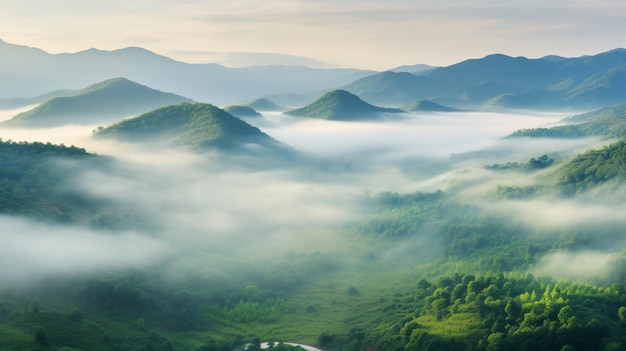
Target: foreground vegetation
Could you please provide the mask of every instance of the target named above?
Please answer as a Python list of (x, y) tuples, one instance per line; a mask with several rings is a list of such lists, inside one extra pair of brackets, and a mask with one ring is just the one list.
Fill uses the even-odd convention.
[[(218, 271), (208, 267), (174, 269), (168, 258), (148, 268), (103, 270), (94, 275), (52, 276), (26, 285), (6, 287), (0, 291), (0, 350), (179, 350), (226, 351), (250, 343), (253, 350), (263, 340), (298, 342), (332, 350), (622, 350), (626, 345), (626, 289), (623, 284), (626, 273), (626, 256), (615, 245), (622, 237), (625, 222), (619, 219), (577, 226), (548, 228), (495, 214), (477, 202), (469, 202), (457, 194), (439, 191), (428, 193), (399, 194), (387, 192), (356, 199), (364, 218), (341, 228), (341, 236), (350, 243), (350, 251), (272, 254), (251, 260), (225, 260)], [(111, 205), (67, 196), (61, 162), (42, 162), (69, 158), (76, 162), (92, 162), (98, 157), (78, 148), (40, 144), (2, 142), (4, 212), (78, 225), (105, 226), (111, 231), (123, 217), (106, 214)], [(558, 164), (546, 155), (514, 167), (488, 167), (490, 172), (530, 172), (554, 168), (552, 175), (530, 193), (518, 194), (519, 189), (501, 187), (484, 195), (488, 200), (548, 196), (567, 199), (580, 194), (571, 189), (591, 189), (612, 184), (618, 187), (623, 181), (624, 141), (601, 150), (588, 152)], [(611, 252), (611, 269), (583, 281), (555, 279), (535, 273), (543, 258), (557, 252), (579, 253), (591, 250)], [(297, 348), (277, 344), (276, 350)]]

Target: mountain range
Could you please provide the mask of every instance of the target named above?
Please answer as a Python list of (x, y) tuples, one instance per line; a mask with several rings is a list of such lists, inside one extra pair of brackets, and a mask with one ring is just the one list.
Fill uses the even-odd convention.
[(70, 124), (88, 125), (107, 124), (131, 116), (163, 106), (185, 102), (191, 102), (191, 100), (175, 94), (158, 91), (123, 78), (114, 78), (87, 87), (69, 96), (62, 96), (53, 98), (42, 103), (33, 109), (19, 114), (9, 120), (2, 123), (3, 126), (38, 127), (46, 127)]
[(560, 58), (548, 57), (533, 59), (496, 54), (477, 59), (470, 59), (450, 66), (437, 68), (419, 74), (387, 71), (359, 79), (342, 87), (369, 102), (389, 106), (399, 106), (413, 101), (426, 99), (452, 106), (478, 108), (484, 107), (497, 108), (532, 109), (536, 108), (567, 109), (595, 108), (626, 101), (626, 49), (616, 49), (595, 55), (572, 58)]
[(384, 114), (393, 113), (400, 113), (404, 111), (392, 108), (385, 108), (371, 105), (359, 98), (359, 97), (344, 90), (335, 90), (325, 94), (310, 104), (300, 108), (287, 111), (285, 113), (296, 117), (309, 118), (344, 121), (369, 120), (384, 119)]
[(220, 105), (234, 104), (268, 95), (288, 93), (302, 93), (332, 89), (373, 73), (374, 72), (354, 69), (320, 69), (296, 66), (260, 66), (241, 68), (229, 68), (216, 64), (190, 64), (177, 61), (142, 48), (131, 47), (110, 51), (99, 50), (94, 48), (74, 53), (51, 54), (39, 49), (8, 43), (0, 40), (0, 80), (4, 83), (0, 87), (0, 98), (29, 98), (60, 89), (79, 89), (90, 84), (116, 77), (122, 77), (160, 90), (174, 92), (197, 101), (209, 102)]
[[(418, 64), (402, 66), (383, 72), (352, 69), (324, 69), (299, 66), (253, 66), (241, 68), (229, 68), (216, 64), (190, 64), (177, 61), (142, 48), (132, 47), (109, 51), (90, 49), (74, 53), (51, 54), (39, 49), (6, 43), (0, 40), (0, 78), (5, 83), (0, 88), (0, 105), (14, 106), (18, 101), (9, 99), (28, 99), (62, 89), (78, 89), (87, 85), (115, 77), (122, 77), (160, 90), (174, 92), (197, 101), (209, 102), (219, 105), (232, 105), (263, 97), (307, 96), (339, 88), (351, 92), (371, 104), (386, 106), (402, 106), (418, 100), (429, 100), (436, 103), (460, 108), (519, 109), (591, 109), (624, 102), (626, 87), (626, 49), (616, 49), (594, 55), (570, 58), (557, 56), (547, 56), (535, 59), (495, 54), (475, 59), (470, 59), (445, 67), (435, 67)], [(274, 100), (281, 104), (294, 106), (283, 101)]]

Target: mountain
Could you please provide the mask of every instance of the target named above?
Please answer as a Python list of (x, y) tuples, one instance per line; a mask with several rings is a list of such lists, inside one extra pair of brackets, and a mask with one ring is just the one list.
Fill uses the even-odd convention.
[(384, 103), (390, 105), (401, 105), (409, 103), (419, 98), (416, 97), (431, 97), (430, 92), (430, 79), (426, 76), (417, 76), (413, 74), (405, 72), (395, 72), (387, 71), (382, 73), (371, 75), (357, 80), (342, 88), (348, 91), (359, 96), (366, 101), (373, 103)]
[(262, 115), (252, 108), (248, 106), (234, 105), (230, 106), (228, 106), (224, 108), (225, 111), (237, 117), (262, 117)]
[(626, 103), (625, 103), (570, 117), (562, 120), (563, 123), (579, 123), (558, 126), (547, 128), (536, 128), (519, 130), (508, 136), (510, 137), (540, 137), (563, 138), (575, 138), (593, 136), (598, 136), (610, 138), (621, 138), (626, 137)]
[(582, 154), (578, 155), (568, 162), (559, 170), (558, 177), (558, 187), (567, 193), (574, 194), (611, 181), (618, 181), (623, 184), (626, 179), (626, 141), (622, 140), (598, 150), (589, 150)]
[(286, 108), (282, 106), (278, 105), (273, 102), (269, 100), (264, 98), (260, 98), (247, 103), (244, 105), (256, 110), (261, 111), (282, 111), (286, 110)]
[(441, 105), (428, 100), (418, 100), (404, 107), (403, 110), (409, 112), (456, 112), (461, 110), (450, 107)]
[(78, 93), (78, 90), (57, 90), (44, 94), (33, 97), (27, 98), (0, 98), (0, 109), (12, 109), (31, 105), (38, 104), (57, 97), (63, 97), (72, 96)]
[(557, 108), (562, 109), (564, 104), (564, 100), (566, 96), (562, 91), (555, 90), (535, 89), (529, 89), (523, 91), (508, 93), (497, 96), (486, 101), (483, 105), (488, 109), (496, 109), (500, 108), (515, 109), (538, 109), (549, 110)]
[(162, 106), (184, 102), (190, 102), (191, 100), (174, 94), (161, 92), (133, 82), (123, 78), (115, 78), (95, 84), (81, 90), (74, 95), (54, 98), (43, 103), (33, 109), (19, 114), (1, 124), (5, 126), (36, 127), (45, 127), (69, 124), (79, 124), (88, 125), (109, 123)]
[(260, 66), (241, 68), (229, 68), (216, 64), (190, 64), (177, 61), (142, 48), (132, 47), (109, 51), (91, 49), (74, 53), (50, 54), (41, 50), (0, 41), (0, 79), (3, 83), (0, 87), (0, 97), (10, 98), (35, 96), (59, 89), (78, 89), (92, 83), (116, 77), (125, 77), (131, 80), (160, 90), (174, 92), (197, 101), (209, 101), (221, 105), (227, 105), (260, 97), (293, 92), (298, 94), (331, 89), (348, 83), (374, 72), (354, 69), (323, 69), (295, 66)]
[(112, 138), (132, 142), (153, 142), (200, 151), (210, 149), (237, 153), (252, 154), (274, 154), (284, 156), (292, 156), (294, 152), (290, 147), (272, 138), (255, 127), (211, 104), (199, 103), (182, 103), (182, 104), (166, 106), (143, 114), (134, 118), (127, 119), (97, 131), (94, 136), (102, 138)]
[(399, 113), (404, 111), (398, 109), (377, 107), (367, 103), (355, 95), (343, 90), (335, 90), (325, 94), (310, 104), (301, 108), (288, 111), (284, 113), (297, 117), (314, 118), (332, 120), (351, 121), (360, 120), (372, 120), (382, 118), (381, 114), (390, 113)]
[(417, 73), (421, 73), (432, 70), (432, 69), (439, 68), (436, 66), (432, 66), (425, 64), (417, 64), (413, 65), (405, 65), (397, 67), (394, 68), (389, 70), (390, 71), (398, 73), (400, 72)]
[(595, 74), (586, 79), (568, 92), (566, 100), (577, 102), (580, 104), (592, 106), (597, 104), (606, 105), (612, 104), (616, 102), (626, 102), (626, 65), (620, 65), (620, 66), (601, 72)]
[[(73, 146), (56, 145), (37, 142), (32, 143), (4, 141), (0, 139), (0, 177), (2, 184), (2, 193), (0, 197), (0, 215), (17, 215), (33, 217), (42, 220), (49, 220), (67, 223), (83, 221), (94, 210), (102, 204), (83, 192), (71, 189), (68, 185), (72, 183), (77, 170), (71, 165), (93, 169), (108, 162), (107, 158), (88, 153), (84, 149)], [(64, 162), (53, 162), (60, 160), (70, 160), (74, 163)]]
[(429, 100), (439, 103), (475, 108), (487, 107), (494, 108), (566, 108), (570, 109), (593, 108), (625, 102), (626, 98), (623, 92), (626, 88), (626, 49), (616, 49), (603, 53), (575, 58), (558, 58), (551, 56), (538, 59), (531, 59), (523, 57), (512, 57), (500, 54), (489, 55), (479, 59), (471, 59), (452, 65), (414, 74), (403, 72), (383, 72), (359, 79), (342, 87), (346, 90), (358, 95), (370, 103), (393, 105), (407, 104), (416, 100)]

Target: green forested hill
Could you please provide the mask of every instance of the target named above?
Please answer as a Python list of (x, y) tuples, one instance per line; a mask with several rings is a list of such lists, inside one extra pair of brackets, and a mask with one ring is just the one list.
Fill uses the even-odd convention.
[(53, 144), (0, 141), (0, 213), (34, 216), (40, 218), (48, 218), (65, 221), (75, 221), (78, 214), (85, 214), (83, 206), (88, 199), (71, 191), (67, 185), (72, 173), (71, 165), (62, 161), (73, 161), (87, 165), (92, 165), (99, 160), (97, 156), (87, 153), (84, 149)]
[[(95, 137), (112, 138), (134, 142), (155, 142), (165, 145), (172, 145), (196, 150), (217, 149), (222, 151), (253, 152), (259, 148), (268, 152), (283, 156), (293, 154), (293, 150), (264, 133), (255, 127), (219, 108), (210, 104), (196, 103), (184, 103), (182, 104), (168, 106), (151, 111), (134, 118), (128, 119), (100, 129), (95, 133)], [(256, 147), (249, 150), (250, 144)]]
[(558, 187), (569, 193), (581, 192), (607, 182), (611, 181), (615, 181), (620, 184), (626, 181), (626, 141), (623, 140), (598, 150), (590, 150), (577, 156), (568, 162), (560, 169)]
[(575, 138), (593, 136), (598, 136), (610, 138), (621, 138), (626, 137), (626, 103), (613, 106), (574, 116), (563, 120), (563, 122), (579, 122), (575, 124), (571, 124), (549, 128), (538, 128), (518, 130), (508, 137), (538, 137), (561, 138)]
[(362, 100), (357, 96), (346, 91), (342, 90), (335, 90), (325, 94), (310, 104), (301, 108), (288, 111), (284, 113), (298, 117), (345, 121), (360, 120), (372, 120), (384, 118), (380, 114), (387, 113), (399, 113), (404, 111), (398, 109), (384, 108), (371, 105)]
[(33, 109), (19, 114), (9, 120), (2, 123), (2, 125), (23, 127), (40, 128), (69, 124), (94, 125), (112, 122), (166, 105), (184, 102), (190, 102), (191, 100), (174, 94), (158, 91), (123, 78), (114, 78), (87, 87), (70, 96), (57, 97), (44, 102)]

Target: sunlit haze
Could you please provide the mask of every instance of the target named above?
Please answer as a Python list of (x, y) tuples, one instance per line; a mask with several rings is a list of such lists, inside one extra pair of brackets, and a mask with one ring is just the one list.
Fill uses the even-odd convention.
[[(488, 0), (466, 1), (455, 0), (443, 1), (374, 0), (364, 1), (289, 1), (285, 0), (255, 1), (238, 0), (230, 1), (197, 0), (193, 1), (154, 0), (128, 1), (115, 0), (103, 2), (64, 0), (54, 1), (33, 0), (2, 3), (0, 39), (13, 43), (41, 48), (51, 53), (76, 52), (94, 47), (104, 50), (112, 50), (130, 46), (139, 46), (185, 62), (220, 62), (227, 65), (251, 65), (255, 60), (233, 61), (237, 56), (229, 53), (271, 53), (304, 57), (337, 66), (385, 70), (401, 65), (424, 63), (437, 66), (448, 65), (470, 58), (499, 53), (515, 56), (538, 57), (552, 54), (570, 57), (596, 53), (625, 46), (623, 31), (626, 20), (626, 3), (618, 0), (536, 1), (517, 0), (504, 2)], [(256, 55), (259, 64), (269, 64), (273, 59)], [(273, 58), (279, 63), (304, 61)]]

